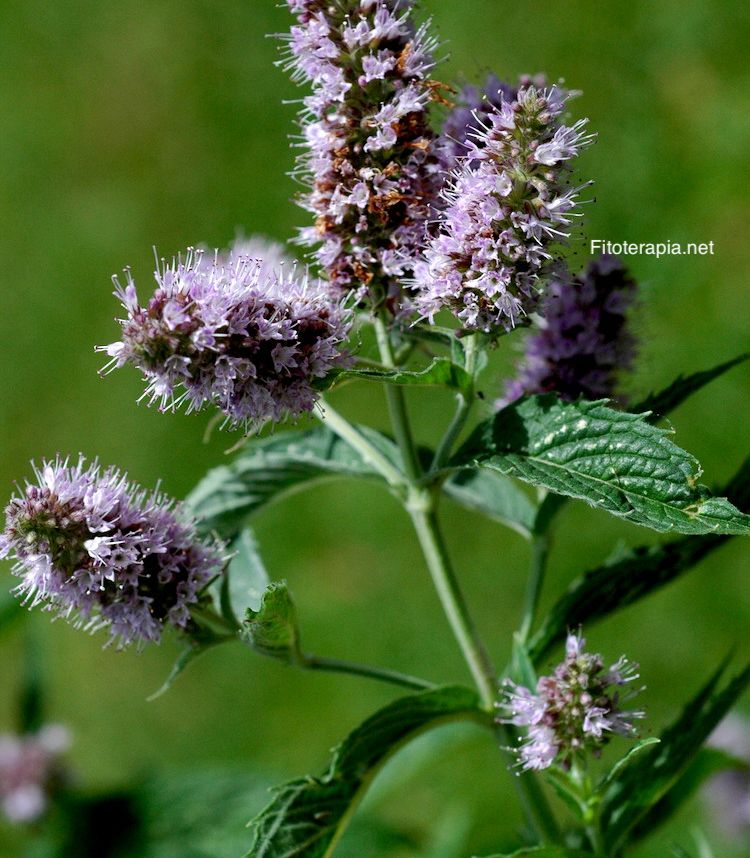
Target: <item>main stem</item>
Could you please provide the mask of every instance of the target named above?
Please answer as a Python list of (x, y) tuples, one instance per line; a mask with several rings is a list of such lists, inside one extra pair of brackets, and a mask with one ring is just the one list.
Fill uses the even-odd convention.
[(496, 679), (495, 672), (469, 612), (450, 561), (435, 512), (431, 494), (425, 490), (413, 492), (406, 505), (412, 520), (435, 587), (447, 618), (476, 684), (485, 708), (491, 710), (496, 699)]
[[(435, 587), (444, 611), (474, 679), (485, 709), (492, 713), (496, 699), (497, 676), (469, 612), (449, 558), (436, 515), (434, 494), (427, 488), (418, 488), (414, 483), (422, 473), (414, 444), (402, 391), (397, 387), (388, 385), (386, 389), (390, 414), (395, 436), (401, 452), (409, 485), (406, 506), (412, 520)], [(559, 834), (553, 814), (539, 785), (532, 775), (516, 779), (525, 814), (543, 842), (559, 842)], [(473, 403), (473, 394), (461, 400), (454, 418), (432, 464), (433, 469), (439, 467), (448, 456), (467, 419)], [(377, 316), (373, 322), (383, 365), (394, 367), (395, 363), (388, 330), (382, 316)], [(467, 367), (474, 376), (475, 343), (471, 343), (467, 352)]]

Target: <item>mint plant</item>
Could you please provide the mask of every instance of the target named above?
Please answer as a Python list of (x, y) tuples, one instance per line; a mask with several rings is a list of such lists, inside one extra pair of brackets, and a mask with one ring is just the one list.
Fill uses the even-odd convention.
[[(746, 461), (719, 493), (702, 486), (699, 461), (678, 445), (662, 422), (683, 400), (744, 360), (744, 356), (682, 378), (640, 403), (627, 402), (618, 385), (638, 353), (629, 318), (638, 286), (619, 260), (603, 255), (574, 273), (564, 261), (584, 212), (590, 182), (575, 179), (572, 165), (594, 138), (585, 120), (568, 118), (572, 93), (537, 77), (457, 91), (433, 78), (437, 41), (406, 0), (287, 0), (295, 19), (281, 61), (305, 90), (296, 176), (307, 186), (299, 201), (313, 219), (297, 238), (308, 254), (295, 262), (292, 251), (253, 239), (216, 252), (197, 247), (158, 265), (152, 293), (136, 284), (129, 270), (114, 284), (124, 311), (119, 340), (100, 348), (110, 357), (104, 372), (132, 365), (144, 376), (144, 398), (165, 412), (215, 410), (222, 426), (241, 435), (229, 463), (204, 474), (182, 504), (135, 487), (117, 469), (66, 459), (42, 463), (9, 504), (0, 555), (13, 558), (19, 596), (93, 631), (103, 627), (118, 646), (157, 643), (168, 626), (186, 641), (183, 653), (160, 693), (205, 649), (232, 642), (301, 669), (358, 675), (396, 686), (401, 696), (366, 720), (337, 746), (326, 771), (281, 785), (253, 824), (248, 857), (331, 856), (373, 776), (405, 743), (449, 721), (471, 720), (490, 732), (506, 755), (526, 818), (514, 856), (622, 856), (665, 822), (708, 775), (737, 764), (728, 754), (703, 766), (706, 740), (750, 682), (750, 666), (726, 681), (722, 665), (658, 737), (640, 738), (645, 711), (630, 705), (643, 680), (625, 656), (611, 663), (584, 648), (582, 629), (657, 591), (732, 537), (750, 534), (750, 466)], [(467, 664), (466, 686), (444, 686), (388, 668), (310, 653), (288, 584), (269, 578), (250, 528), (251, 519), (277, 498), (335, 476), (385, 485), (410, 518), (449, 628)], [(532, 549), (527, 592), (512, 639), (513, 659), (503, 670), (474, 623), (443, 534), (439, 505), (445, 496), (524, 535)], [(541, 616), (539, 606), (556, 517), (569, 498), (673, 538), (619, 556), (581, 575)], [(392, 427), (389, 434), (352, 422), (329, 403), (328, 392), (349, 383), (381, 386)], [(456, 410), (433, 450), (415, 437), (409, 417), (409, 394), (423, 387), (452, 392)], [(489, 355), (530, 327), (516, 377), (491, 392), (482, 383)], [(543, 673), (555, 646), (565, 641), (565, 655), (553, 672)], [(600, 752), (611, 742), (620, 748), (620, 759), (605, 767)], [(293, 419), (297, 425), (260, 436), (260, 429)]]

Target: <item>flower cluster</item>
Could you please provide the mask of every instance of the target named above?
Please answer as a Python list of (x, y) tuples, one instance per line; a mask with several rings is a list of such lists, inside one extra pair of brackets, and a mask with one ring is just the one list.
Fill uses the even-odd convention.
[(277, 421), (312, 410), (316, 399), (314, 381), (350, 360), (343, 346), (350, 329), (350, 314), (330, 297), (322, 284), (291, 268), (233, 253), (207, 260), (202, 251), (191, 251), (155, 273), (158, 287), (144, 307), (139, 301), (130, 271), (123, 286), (115, 277), (116, 292), (128, 314), (121, 322), (122, 340), (102, 348), (112, 359), (103, 371), (129, 363), (141, 370), (148, 384), (145, 395), (151, 402), (158, 401), (162, 410), (175, 409), (185, 401), (190, 412), (213, 402), (233, 424), (243, 423), (258, 427), (269, 420)]
[(410, 271), (422, 248), (427, 224), (443, 180), (434, 135), (428, 123), (428, 105), (437, 86), (427, 78), (433, 66), (434, 42), (423, 27), (416, 29), (411, 20), (411, 0), (287, 0), (299, 23), (289, 37), (289, 65), (296, 80), (312, 83), (313, 95), (305, 99), (302, 115), (303, 150), (298, 170), (311, 189), (302, 199), (302, 206), (315, 216), (315, 226), (302, 231), (301, 242), (317, 248), (317, 258), (335, 293), (369, 290), (375, 300), (391, 297), (391, 306), (397, 305), (398, 289), (395, 279)]
[(565, 400), (610, 398), (615, 394), (619, 373), (631, 367), (635, 356), (635, 339), (628, 325), (628, 313), (636, 297), (636, 284), (623, 265), (613, 256), (603, 256), (590, 263), (583, 274), (573, 279), (568, 275), (556, 278), (548, 286), (539, 308), (541, 328), (527, 339), (524, 357), (518, 368), (518, 376), (507, 384), (505, 396), (497, 405), (503, 405), (521, 396), (556, 391)]
[[(517, 98), (519, 91), (532, 85), (541, 90), (547, 88), (547, 81), (544, 75), (522, 76), (516, 85), (501, 81), (495, 74), (489, 74), (483, 87), (468, 84), (460, 90), (455, 104), (446, 117), (443, 127), (444, 151), (453, 162), (466, 154), (469, 145), (470, 135), (477, 143), (476, 134), (480, 132), (488, 116), (493, 110), (502, 108), (504, 102), (512, 102)], [(564, 98), (571, 95), (556, 87), (547, 93), (552, 97)]]
[(0, 539), (0, 556), (16, 559), (14, 571), (22, 580), (16, 591), (32, 606), (41, 604), (91, 631), (104, 627), (123, 645), (159, 641), (164, 625), (185, 629), (190, 618), (190, 607), (199, 601), (201, 591), (221, 570), (224, 560), (218, 548), (198, 540), (193, 519), (158, 492), (149, 493), (130, 484), (124, 475), (114, 469), (102, 470), (96, 463), (87, 466), (82, 456), (76, 464), (56, 459), (35, 469), (36, 482), (11, 499), (6, 511), (6, 527)]
[(60, 775), (60, 755), (66, 751), (69, 745), (68, 731), (58, 725), (47, 725), (36, 733), (22, 736), (8, 734), (0, 735), (0, 807), (10, 823), (29, 823), (38, 819), (46, 811), (50, 793)]
[(500, 107), (488, 104), (479, 131), (469, 133), (466, 152), (450, 186), (442, 193), (447, 203), (438, 232), (429, 239), (422, 261), (415, 271), (416, 305), (423, 316), (431, 319), (442, 308), (450, 309), (467, 330), (491, 331), (512, 329), (538, 303), (542, 282), (550, 271), (554, 247), (569, 238), (581, 188), (567, 184), (571, 160), (593, 139), (585, 130), (585, 119), (568, 126), (560, 123), (567, 99), (556, 87), (542, 91), (532, 85), (518, 90), (513, 100), (499, 93)]
[(525, 770), (542, 770), (556, 763), (567, 769), (577, 754), (589, 751), (597, 755), (613, 733), (631, 737), (635, 735), (634, 720), (644, 717), (643, 711), (623, 711), (620, 705), (638, 692), (631, 690), (622, 695), (619, 690), (638, 677), (637, 666), (622, 658), (606, 671), (601, 655), (584, 652), (585, 640), (579, 635), (569, 635), (566, 644), (566, 657), (551, 676), (540, 677), (535, 693), (510, 681), (505, 682), (501, 701), (497, 705), (501, 713), (500, 722), (527, 728), (527, 735), (516, 750), (519, 766)]

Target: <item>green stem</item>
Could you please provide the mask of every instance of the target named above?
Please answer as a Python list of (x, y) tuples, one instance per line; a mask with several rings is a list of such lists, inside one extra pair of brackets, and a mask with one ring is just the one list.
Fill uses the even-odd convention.
[(404, 485), (404, 475), (374, 446), (360, 432), (321, 397), (318, 413), (319, 419), (360, 454), (365, 462), (369, 464), (382, 475), (391, 486), (400, 487)]
[(408, 688), (414, 690), (426, 690), (436, 688), (434, 684), (422, 679), (401, 673), (397, 671), (333, 658), (329, 658), (305, 653), (299, 663), (300, 667), (313, 670), (343, 673), (360, 676)]
[(465, 369), (472, 379), (472, 384), (468, 389), (460, 391), (457, 395), (457, 405), (455, 414), (445, 434), (439, 444), (433, 459), (430, 471), (438, 471), (447, 461), (456, 442), (466, 424), (475, 400), (473, 380), (476, 372), (477, 343), (476, 335), (469, 335), (465, 341)]
[(424, 490), (413, 490), (407, 502), (407, 509), (412, 519), (425, 559), (444, 611), (478, 688), (484, 707), (491, 711), (497, 696), (496, 689), (497, 680), (493, 667), (472, 619), (451, 564), (434, 509), (432, 495)]
[(583, 819), (587, 836), (595, 855), (599, 858), (607, 858), (599, 821), (599, 803), (587, 767), (587, 760), (582, 757), (580, 762), (574, 761), (570, 771), (570, 775), (573, 782), (577, 786), (585, 808)]
[(522, 642), (526, 642), (533, 626), (545, 577), (546, 566), (550, 548), (550, 540), (548, 536), (535, 534), (532, 539), (532, 554), (531, 565), (525, 595), (522, 620), (519, 632)]
[[(402, 457), (405, 471), (409, 479), (413, 481), (419, 478), (421, 470), (411, 431), (410, 424), (403, 391), (398, 386), (386, 384), (385, 391), (390, 417), (394, 432)], [(381, 315), (379, 315), (374, 317), (373, 322), (382, 363), (389, 368), (396, 368), (396, 362), (393, 353), (388, 329)]]

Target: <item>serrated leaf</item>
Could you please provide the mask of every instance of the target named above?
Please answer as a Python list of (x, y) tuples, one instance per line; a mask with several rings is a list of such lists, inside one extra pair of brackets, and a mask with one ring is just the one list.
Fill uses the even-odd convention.
[(458, 390), (469, 390), (472, 384), (471, 375), (459, 365), (446, 358), (435, 358), (426, 369), (415, 371), (398, 369), (386, 370), (363, 368), (342, 369), (335, 371), (319, 381), (317, 385), (318, 389), (327, 390), (344, 381), (355, 379), (405, 386), (435, 386)]
[(741, 534), (750, 533), (750, 517), (743, 514), (724, 498), (711, 497), (697, 482), (700, 471), (697, 461), (669, 439), (667, 431), (648, 424), (643, 416), (617, 411), (600, 402), (579, 401), (570, 404), (548, 394), (517, 400), (477, 428), (452, 463), (456, 467), (480, 464), (557, 493), (584, 500), (591, 505), (633, 522), (661, 532)]
[[(748, 359), (749, 355), (742, 355), (712, 369), (695, 373), (686, 377), (680, 376), (664, 390), (650, 395), (629, 410), (637, 414), (642, 414), (648, 423), (657, 423), (697, 391), (738, 364)], [(534, 531), (540, 534), (546, 532), (555, 516), (569, 499), (551, 493), (540, 506)]]
[(663, 798), (673, 786), (698, 752), (701, 746), (745, 689), (750, 681), (750, 665), (738, 675), (721, 691), (715, 691), (724, 668), (723, 664), (687, 706), (677, 720), (662, 733), (660, 744), (653, 749), (640, 754), (620, 775), (605, 793), (601, 806), (602, 833), (607, 847), (613, 852), (617, 850), (629, 833)]
[(511, 853), (496, 854), (486, 858), (523, 858), (523, 856), (529, 856), (532, 858), (593, 858), (592, 853), (558, 846), (541, 846), (525, 848)]
[(270, 583), (269, 577), (260, 554), (257, 542), (252, 532), (246, 527), (229, 547), (233, 555), (222, 580), (222, 611), (227, 618), (234, 621), (243, 616), (248, 608), (257, 611), (260, 607), (264, 592)]
[(652, 833), (671, 819), (674, 814), (685, 804), (706, 781), (722, 771), (733, 769), (748, 769), (748, 764), (717, 748), (704, 747), (698, 753), (673, 786), (664, 796), (642, 819), (630, 834), (630, 841), (632, 842)]
[(634, 413), (646, 412), (652, 412), (651, 421), (661, 419), (685, 401), (693, 394), (734, 367), (750, 358), (750, 354), (744, 354), (710, 369), (697, 372), (687, 376), (678, 376), (668, 387), (657, 393), (652, 393), (631, 409)]
[(485, 469), (461, 471), (444, 484), (444, 490), (448, 496), (466, 508), (479, 512), (514, 529), (528, 539), (534, 524), (536, 509), (531, 499), (511, 479), (496, 472)]
[(247, 608), (240, 632), (240, 639), (262, 654), (289, 663), (296, 663), (302, 660), (299, 642), (299, 634), (295, 607), (284, 581), (270, 583), (262, 595), (259, 610)]
[[(346, 477), (362, 477), (379, 478), (376, 472), (346, 443), (326, 427), (320, 426), (305, 431), (280, 433), (266, 438), (253, 441), (229, 464), (212, 469), (191, 492), (186, 502), (198, 518), (201, 531), (208, 533), (215, 532), (227, 540), (234, 538), (241, 530), (248, 518), (269, 504), (295, 491), (326, 479)], [(367, 427), (358, 427), (359, 431), (388, 458), (395, 463), (399, 461), (395, 446), (388, 438)]]
[(276, 789), (272, 801), (252, 823), (255, 839), (247, 858), (323, 858), (330, 855), (365, 788), (386, 760), (404, 744), (426, 731), (448, 721), (466, 718), (487, 718), (479, 709), (476, 695), (466, 688), (445, 687), (401, 698), (377, 712), (352, 732), (334, 752), (329, 768), (320, 777), (308, 777), (289, 782)]
[[(663, 545), (639, 547), (623, 552), (617, 557), (585, 573), (573, 582), (568, 589), (551, 608), (528, 646), (533, 663), (538, 664), (555, 644), (564, 639), (567, 631), (602, 618), (636, 602), (671, 582), (725, 543), (730, 537), (725, 536), (705, 535), (685, 537)], [(747, 459), (724, 488), (727, 497), (742, 511), (750, 506), (750, 459)]]
[(663, 587), (694, 566), (731, 537), (720, 536), (692, 536), (679, 539), (665, 545), (634, 548), (625, 557), (615, 562), (604, 564), (588, 571), (578, 578), (550, 609), (528, 646), (532, 661), (537, 665), (559, 641), (564, 639), (569, 629), (590, 624), (622, 609)]

